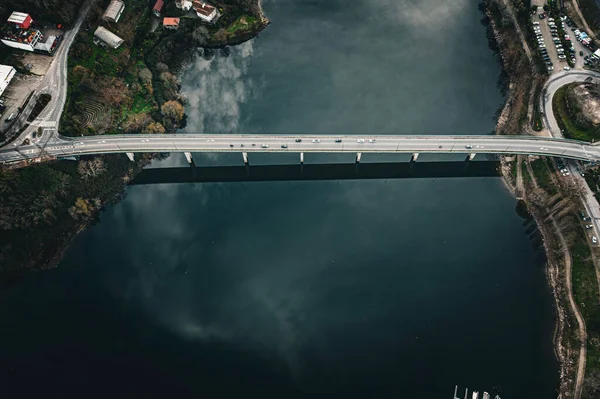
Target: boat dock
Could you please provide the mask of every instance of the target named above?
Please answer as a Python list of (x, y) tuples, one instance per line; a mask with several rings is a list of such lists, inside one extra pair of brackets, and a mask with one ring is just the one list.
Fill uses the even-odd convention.
[[(471, 397), (469, 398), (468, 393), (468, 388), (465, 388), (464, 399), (487, 399), (491, 399), (491, 397), (489, 393), (484, 391), (481, 396), (478, 391), (473, 391)], [(458, 392), (458, 387), (456, 384), (453, 399), (462, 399), (457, 396)], [(499, 395), (495, 395), (494, 399), (501, 399)]]

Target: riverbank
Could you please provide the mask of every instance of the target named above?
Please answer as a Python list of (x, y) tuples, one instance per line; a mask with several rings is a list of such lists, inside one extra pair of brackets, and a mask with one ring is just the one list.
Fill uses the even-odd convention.
[[(556, 165), (548, 166), (545, 160), (534, 160), (536, 167), (532, 167), (529, 158), (513, 157), (509, 162), (504, 157), (502, 170), (505, 180), (537, 225), (543, 239), (543, 245), (547, 256), (546, 276), (555, 301), (556, 325), (554, 336), (555, 353), (560, 369), (560, 382), (557, 390), (559, 397), (575, 396), (579, 398), (583, 392), (595, 394), (594, 382), (585, 386), (584, 379), (588, 354), (586, 324), (578, 308), (582, 279), (571, 278), (571, 274), (590, 267), (580, 256), (572, 256), (571, 252), (580, 253), (579, 245), (585, 242), (575, 212), (580, 206), (575, 189), (556, 179)], [(499, 116), (496, 134), (514, 134), (518, 132), (533, 134), (539, 130), (539, 93), (547, 77), (538, 73), (532, 60), (525, 61), (525, 52), (521, 50), (522, 56), (514, 55), (528, 43), (518, 33), (517, 25), (511, 28), (504, 16), (515, 14), (511, 3), (504, 1), (487, 0), (486, 11), (508, 81), (508, 99)], [(513, 24), (519, 23), (513, 18)], [(575, 286), (570, 285), (573, 279)]]
[[(261, 13), (260, 0), (231, 0), (220, 5), (222, 16), (216, 24), (206, 27), (197, 21), (188, 18), (179, 31), (152, 31), (153, 17), (146, 3), (137, 3), (129, 0), (119, 23), (111, 26), (115, 33), (123, 36), (125, 43), (115, 50), (100, 47), (93, 43), (93, 31), (102, 23), (101, 18), (104, 8), (98, 2), (90, 12), (69, 54), (68, 95), (60, 125), (62, 134), (72, 136), (106, 133), (172, 133), (185, 125), (184, 105), (187, 100), (181, 95), (177, 74), (179, 66), (199, 48), (204, 46), (213, 48), (234, 45), (251, 39), (267, 27), (270, 21)], [(123, 156), (111, 155), (82, 157), (77, 163), (66, 161), (35, 165), (20, 170), (0, 169), (0, 285), (11, 284), (27, 272), (55, 268), (70, 243), (77, 234), (96, 221), (103, 208), (120, 200), (124, 196), (126, 183), (158, 154), (143, 154), (133, 163)], [(227, 25), (251, 15), (252, 23), (239, 27), (224, 40), (213, 40)], [(203, 35), (198, 37), (198, 28)]]

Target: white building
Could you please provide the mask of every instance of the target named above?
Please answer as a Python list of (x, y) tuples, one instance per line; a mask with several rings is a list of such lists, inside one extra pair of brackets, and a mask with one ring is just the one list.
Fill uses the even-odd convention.
[(13, 67), (4, 65), (0, 65), (0, 96), (2, 95), (6, 88), (7, 87), (14, 76), (16, 72), (16, 71)]
[(104, 13), (103, 18), (106, 21), (113, 22), (117, 23), (119, 19), (124, 10), (125, 6), (121, 0), (112, 0)]
[(49, 36), (48, 36), (44, 42), (40, 41), (35, 45), (35, 50), (51, 53), (52, 49), (53, 46), (57, 38), (56, 36), (51, 35)]
[(208, 4), (203, 1), (195, 0), (193, 3), (193, 8), (197, 15), (203, 20), (207, 22), (212, 22), (216, 18), (217, 14), (216, 7)]
[(30, 51), (34, 51), (36, 44), (41, 40), (43, 40), (43, 35), (39, 30), (31, 29), (29, 30), (6, 31), (4, 35), (0, 41), (4, 44), (9, 47)]
[(96, 29), (94, 33), (94, 37), (100, 40), (108, 45), (114, 49), (116, 49), (125, 41), (119, 37), (105, 28), (101, 26)]
[(189, 11), (192, 7), (192, 2), (187, 0), (175, 0), (175, 3), (176, 7), (185, 11)]

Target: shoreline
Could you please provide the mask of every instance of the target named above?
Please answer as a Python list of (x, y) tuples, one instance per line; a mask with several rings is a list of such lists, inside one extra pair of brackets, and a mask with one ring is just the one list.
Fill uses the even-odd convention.
[[(504, 185), (518, 201), (522, 203), (537, 227), (542, 237), (542, 245), (546, 259), (546, 264), (544, 268), (548, 289), (552, 295), (555, 323), (552, 336), (554, 356), (558, 363), (558, 376), (559, 385), (557, 389), (558, 397), (570, 396), (574, 389), (573, 383), (577, 376), (577, 368), (570, 367), (570, 363), (577, 359), (578, 355), (573, 356), (573, 348), (568, 347), (569, 342), (565, 336), (571, 331), (576, 334), (576, 326), (569, 326), (567, 319), (572, 315), (567, 313), (565, 307), (561, 305), (564, 299), (565, 282), (560, 269), (561, 262), (555, 258), (554, 254), (556, 245), (555, 240), (560, 231), (553, 231), (552, 226), (546, 223), (539, 210), (528, 201), (525, 188), (522, 193), (518, 193), (519, 183), (513, 179), (512, 172), (514, 168), (521, 168), (521, 160), (515, 156), (512, 162), (508, 162), (505, 157), (501, 157), (501, 169)], [(514, 67), (505, 53), (507, 45), (506, 41), (513, 41), (521, 45), (520, 39), (501, 32), (497, 27), (486, 2), (485, 14), (489, 21), (489, 28), (493, 31), (493, 36), (502, 64), (502, 73), (506, 73), (509, 79), (507, 97), (498, 118), (494, 135), (505, 135), (505, 124), (510, 120), (516, 120), (520, 111), (514, 105), (519, 92), (522, 88), (518, 85), (519, 77), (514, 74)], [(528, 114), (531, 109), (531, 100), (534, 90), (533, 86), (529, 91)], [(529, 131), (529, 116), (526, 121), (526, 127)], [(505, 2), (501, 2), (505, 6), (509, 6)]]
[[(0, 231), (0, 286), (10, 286), (31, 272), (52, 269), (58, 267), (65, 253), (79, 234), (97, 221), (105, 207), (119, 201), (124, 195), (126, 184), (155, 154), (146, 154), (134, 163), (128, 163), (109, 155), (83, 157), (78, 163), (60, 166), (47, 164), (29, 166), (28, 174), (39, 175), (50, 172), (64, 177), (70, 184), (61, 189), (63, 193), (58, 197), (48, 219), (38, 222), (20, 225), (15, 222)], [(258, 16), (255, 11), (256, 22), (247, 30), (241, 31), (239, 35), (228, 37), (225, 42), (216, 46), (206, 45), (197, 45), (193, 48), (215, 48), (239, 45), (256, 37), (271, 23), (263, 13), (261, 0), (254, 0), (258, 8)], [(183, 103), (179, 83), (167, 97), (165, 90), (166, 82), (155, 78), (147, 84), (152, 86), (147, 96), (150, 103), (156, 100), (156, 108), (160, 111), (160, 102), (151, 94), (160, 90), (163, 94), (163, 101)], [(192, 34), (181, 31), (167, 36), (162, 35), (148, 48), (153, 52), (156, 48), (168, 46), (172, 41), (182, 38), (189, 44), (192, 40)], [(90, 162), (91, 159), (98, 159), (103, 164), (100, 175), (89, 178), (78, 173), (77, 166), (82, 162)], [(86, 60), (71, 49), (69, 57), (68, 83), (75, 79), (72, 68), (79, 65), (85, 65)], [(20, 179), (19, 171), (3, 167), (0, 171), (0, 177), (4, 177), (18, 188)], [(89, 205), (91, 200), (98, 201), (83, 214), (73, 215), (69, 213), (78, 199), (83, 199)], [(135, 49), (139, 54), (138, 58), (158, 76), (156, 71), (159, 60), (148, 59), (150, 52), (146, 55), (143, 48)], [(70, 91), (61, 120), (61, 126), (66, 126), (63, 119), (76, 111), (69, 108), (75, 100), (74, 94)], [(179, 125), (178, 120), (173, 119), (172, 124), (164, 125), (163, 134), (174, 133)], [(85, 17), (84, 25), (94, 25), (100, 16), (92, 14)], [(88, 69), (86, 77), (92, 85), (97, 82), (94, 70)], [(32, 251), (22, 243), (33, 238), (39, 243)], [(79, 32), (77, 40), (86, 45), (86, 30)], [(111, 122), (111, 127), (114, 131), (124, 122), (114, 118)], [(137, 77), (136, 65), (130, 65), (131, 74)], [(25, 201), (25, 210), (36, 207)], [(15, 206), (7, 202), (7, 210), (14, 210)], [(179, 71), (170, 68), (178, 79)], [(32, 191), (25, 194), (37, 196), (36, 192)], [(240, 14), (233, 14), (237, 17), (244, 15), (240, 8)], [(155, 111), (151, 116), (154, 122), (160, 124), (154, 118)], [(116, 75), (122, 79), (126, 75)], [(15, 195), (20, 196), (15, 188)], [(113, 108), (107, 112), (114, 112)]]

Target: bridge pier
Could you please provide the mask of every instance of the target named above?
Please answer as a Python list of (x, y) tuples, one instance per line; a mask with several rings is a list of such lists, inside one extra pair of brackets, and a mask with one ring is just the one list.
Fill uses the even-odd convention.
[(361, 159), (362, 154), (360, 152), (356, 154), (356, 163), (359, 163)]
[(476, 154), (477, 153), (471, 153), (467, 156), (466, 161), (471, 161), (475, 158)]
[(304, 162), (304, 154), (302, 151), (300, 154), (300, 163), (303, 164)]
[(249, 164), (248, 155), (246, 152), (242, 152), (243, 160), (245, 165), (248, 165)]
[(189, 152), (184, 152), (184, 155), (187, 161), (190, 165), (193, 165), (193, 161), (192, 154)]
[(133, 162), (134, 162), (134, 153), (130, 152), (127, 152), (126, 154), (130, 161)]
[(413, 153), (411, 157), (411, 160), (409, 161), (413, 162), (417, 161), (418, 157), (419, 157), (419, 153)]

